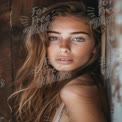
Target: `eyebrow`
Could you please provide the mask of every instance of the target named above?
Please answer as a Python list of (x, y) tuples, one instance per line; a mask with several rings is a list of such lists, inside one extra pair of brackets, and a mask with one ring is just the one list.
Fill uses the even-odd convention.
[[(74, 35), (77, 34), (85, 34), (89, 36), (90, 36), (88, 32), (80, 31), (76, 32), (73, 32), (69, 33)], [(60, 34), (62, 33), (55, 31), (47, 31), (47, 33), (51, 33)]]

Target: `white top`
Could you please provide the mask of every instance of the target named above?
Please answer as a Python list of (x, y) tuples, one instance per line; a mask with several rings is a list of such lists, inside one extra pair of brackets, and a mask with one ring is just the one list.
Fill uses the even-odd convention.
[(56, 118), (54, 122), (60, 122), (60, 119), (63, 111), (64, 105), (64, 103), (62, 103), (60, 107), (56, 113)]

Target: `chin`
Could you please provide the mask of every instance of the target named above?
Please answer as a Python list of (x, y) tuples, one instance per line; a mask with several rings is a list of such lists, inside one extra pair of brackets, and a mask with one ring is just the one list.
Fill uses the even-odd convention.
[(71, 69), (63, 68), (56, 68), (57, 71), (62, 72), (66, 72), (71, 71)]
[(77, 68), (75, 68), (70, 66), (64, 65), (60, 65), (62, 66), (54, 66), (55, 69), (60, 72), (69, 72), (75, 69)]

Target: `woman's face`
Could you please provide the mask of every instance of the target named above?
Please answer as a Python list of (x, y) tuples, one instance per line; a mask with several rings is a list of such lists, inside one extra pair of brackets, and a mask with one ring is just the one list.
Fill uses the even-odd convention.
[(94, 46), (94, 42), (92, 30), (91, 31), (90, 27), (86, 21), (82, 19), (75, 17), (67, 16), (65, 17), (61, 16), (57, 16), (59, 17), (55, 17), (51, 23), (51, 24), (48, 30), (48, 41), (49, 43), (47, 51), (49, 60), (52, 66), (59, 71), (71, 71), (86, 64), (91, 57), (92, 53), (94, 53), (95, 49)]

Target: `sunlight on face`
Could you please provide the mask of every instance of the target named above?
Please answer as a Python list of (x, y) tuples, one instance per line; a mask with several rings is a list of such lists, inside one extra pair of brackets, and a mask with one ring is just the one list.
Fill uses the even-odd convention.
[(87, 63), (91, 56), (91, 55), (94, 51), (94, 42), (92, 30), (91, 30), (89, 25), (88, 24), (85, 20), (74, 17), (69, 16), (63, 17), (64, 16), (59, 16), (52, 20), (49, 30), (48, 28), (48, 41), (49, 43), (47, 51), (49, 60), (52, 66), (59, 71), (71, 71)]

